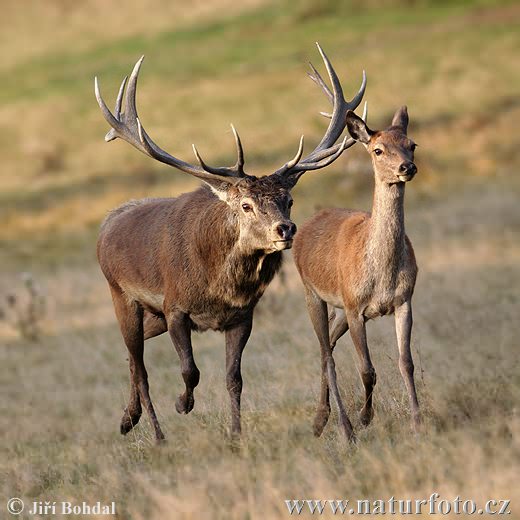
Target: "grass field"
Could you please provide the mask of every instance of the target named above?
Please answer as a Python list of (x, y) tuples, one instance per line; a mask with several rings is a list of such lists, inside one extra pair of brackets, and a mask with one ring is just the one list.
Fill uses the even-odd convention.
[[(0, 40), (5, 56), (0, 65), (0, 119), (2, 166), (0, 250), (0, 383), (4, 397), (0, 417), (0, 519), (6, 514), (4, 503), (13, 495), (27, 501), (116, 502), (119, 519), (211, 518), (245, 519), (290, 517), (284, 499), (427, 499), (434, 491), (446, 499), (511, 499), (512, 519), (520, 518), (518, 480), (520, 457), (520, 371), (518, 351), (520, 296), (520, 144), (517, 128), (520, 117), (520, 6), (516, 2), (350, 1), (312, 0), (272, 2), (265, 0), (197, 2), (189, 10), (180, 1), (127, 2), (124, 13), (116, 2), (86, 1), (79, 7), (60, 0), (36, 1), (28, 11), (7, 0), (0, 26)], [(410, 433), (407, 396), (399, 374), (392, 318), (371, 322), (367, 327), (377, 378), (374, 422), (363, 431), (356, 416), (364, 397), (349, 338), (341, 340), (335, 355), (341, 389), (360, 441), (354, 446), (346, 445), (337, 430), (334, 412), (322, 438), (312, 437), (312, 420), (319, 390), (319, 349), (303, 303), (303, 291), (289, 253), (281, 276), (276, 279), (258, 306), (253, 333), (243, 358), (243, 439), (238, 447), (228, 440), (229, 406), (225, 385), (223, 336), (214, 332), (194, 336), (195, 354), (201, 373), (194, 412), (180, 417), (172, 406), (182, 386), (178, 359), (166, 336), (148, 341), (146, 356), (152, 396), (169, 443), (157, 448), (146, 416), (125, 439), (117, 433), (128, 390), (126, 352), (115, 321), (108, 290), (94, 258), (98, 225), (108, 210), (133, 197), (174, 195), (195, 188), (197, 181), (151, 161), (120, 141), (104, 144), (105, 125), (93, 96), (93, 77), (98, 74), (105, 99), (112, 105), (119, 82), (142, 53), (148, 55), (140, 76), (138, 103), (141, 118), (154, 139), (175, 155), (190, 161), (193, 141), (211, 164), (235, 160), (229, 122), (235, 123), (243, 138), (249, 172), (269, 173), (293, 155), (301, 132), (311, 148), (326, 128), (317, 112), (328, 108), (324, 97), (305, 76), (307, 60), (321, 66), (314, 42), (320, 41), (341, 76), (347, 94), (355, 92), (366, 68), (370, 126), (383, 127), (399, 105), (407, 103), (411, 119), (410, 135), (417, 141), (419, 174), (407, 188), (406, 226), (416, 251), (420, 271), (414, 301), (413, 347), (419, 396), (426, 422), (420, 436)], [(294, 192), (294, 220), (299, 224), (318, 208), (332, 205), (370, 209), (372, 184), (367, 153), (357, 145), (326, 171), (306, 174)], [(42, 294), (45, 310), (31, 309), (23, 273), (30, 273)], [(35, 340), (24, 327), (31, 312), (40, 316)]]

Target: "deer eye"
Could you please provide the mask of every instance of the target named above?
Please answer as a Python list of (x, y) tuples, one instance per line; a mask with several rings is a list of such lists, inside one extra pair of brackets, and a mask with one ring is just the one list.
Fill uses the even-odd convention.
[(383, 152), (383, 150), (378, 148), (377, 147), (374, 151), (375, 155), (380, 156)]
[(242, 206), (243, 211), (247, 213), (247, 212), (251, 212), (253, 209), (252, 205), (244, 202), (241, 206)]
[(287, 204), (288, 208), (291, 208), (293, 205), (293, 200), (291, 200), (293, 199), (289, 200)]
[(411, 147), (410, 147), (412, 152), (414, 152), (417, 146), (415, 143), (412, 143)]

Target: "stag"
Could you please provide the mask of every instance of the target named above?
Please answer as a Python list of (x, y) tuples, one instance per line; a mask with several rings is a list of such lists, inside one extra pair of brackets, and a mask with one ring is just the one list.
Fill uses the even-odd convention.
[[(291, 190), (304, 172), (323, 168), (334, 162), (355, 140), (346, 138), (337, 143), (345, 128), (347, 112), (358, 107), (366, 89), (365, 73), (359, 90), (350, 102), (345, 101), (338, 77), (326, 55), (317, 45), (332, 84), (333, 109), (329, 126), (316, 148), (303, 158), (303, 135), (295, 156), (272, 174), (258, 177), (245, 173), (242, 143), (232, 125), (238, 157), (233, 167), (214, 167), (207, 165), (193, 145), (193, 150), (199, 165), (190, 164), (172, 156), (157, 145), (142, 126), (136, 109), (136, 85), (143, 57), (137, 62), (129, 79), (122, 82), (113, 115), (101, 97), (97, 77), (95, 81), (96, 98), (106, 120), (112, 128), (105, 137), (106, 142), (119, 137), (150, 157), (202, 180), (204, 184), (198, 189), (175, 198), (160, 198), (131, 201), (112, 211), (102, 223), (97, 249), (98, 260), (109, 285), (117, 318), (129, 355), (131, 392), (121, 423), (120, 432), (126, 435), (138, 422), (145, 405), (158, 442), (164, 439), (150, 396), (147, 373), (143, 359), (144, 341), (168, 331), (179, 358), (185, 390), (176, 401), (176, 411), (185, 415), (194, 408), (194, 394), (200, 375), (193, 356), (191, 332), (210, 329), (224, 332), (226, 348), (226, 381), (231, 403), (231, 434), (236, 437), (241, 432), (240, 403), (242, 387), (241, 358), (252, 329), (254, 308), (281, 265), (282, 251), (291, 248), (297, 226), (289, 219), (292, 203)], [(324, 82), (312, 65), (310, 76), (317, 83)]]
[[(417, 274), (417, 267), (413, 249), (404, 229), (404, 204), (405, 184), (415, 176), (417, 169), (413, 161), (416, 144), (407, 137), (408, 117), (406, 106), (395, 112), (391, 126), (383, 131), (372, 131), (354, 112), (348, 112), (346, 122), (350, 135), (365, 146), (372, 159), (375, 181), (372, 213), (337, 208), (322, 210), (303, 225), (294, 241), (294, 258), (305, 288), (306, 301), (310, 317), (321, 347), (321, 387), (320, 400), (314, 423), (314, 434), (320, 436), (330, 416), (329, 389), (333, 393), (339, 412), (340, 427), (349, 439), (354, 440), (353, 428), (344, 408), (337, 386), (333, 350), (339, 338), (349, 330), (359, 359), (360, 373), (365, 390), (365, 403), (361, 411), (361, 424), (368, 425), (373, 417), (372, 394), (376, 381), (376, 375), (368, 349), (365, 324), (370, 319), (394, 313), (399, 355), (399, 367), (408, 391), (412, 414), (412, 425), (416, 430), (420, 422), (419, 409), (413, 375), (414, 368), (410, 346), (412, 323), (411, 301)], [(333, 309), (329, 319), (327, 304)]]

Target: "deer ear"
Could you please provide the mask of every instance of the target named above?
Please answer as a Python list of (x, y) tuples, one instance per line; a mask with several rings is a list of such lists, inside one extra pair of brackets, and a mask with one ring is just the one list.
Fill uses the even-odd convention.
[(407, 110), (407, 106), (403, 106), (399, 109), (398, 109), (394, 115), (391, 126), (396, 127), (400, 127), (406, 135), (409, 121), (408, 113)]
[(368, 144), (374, 132), (370, 130), (364, 121), (352, 111), (348, 110), (346, 117), (346, 122), (349, 133), (353, 139), (360, 142), (364, 144)]
[(230, 189), (232, 185), (222, 181), (218, 179), (213, 180), (211, 179), (202, 179), (205, 184), (209, 186), (212, 192), (220, 199), (227, 202), (228, 198), (229, 189)]

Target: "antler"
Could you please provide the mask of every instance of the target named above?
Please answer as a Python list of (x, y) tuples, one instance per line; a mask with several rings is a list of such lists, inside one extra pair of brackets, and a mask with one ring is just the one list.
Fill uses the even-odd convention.
[[(334, 162), (344, 151), (355, 143), (354, 139), (345, 137), (340, 144), (335, 144), (345, 129), (346, 123), (346, 115), (349, 110), (355, 110), (359, 105), (365, 93), (367, 81), (365, 70), (363, 72), (362, 83), (357, 93), (349, 103), (345, 100), (339, 79), (332, 65), (320, 45), (316, 43), (328, 73), (332, 86), (332, 92), (319, 73), (312, 64), (310, 64), (312, 72), (308, 74), (313, 81), (320, 86), (333, 106), (332, 114), (322, 113), (331, 120), (323, 138), (313, 151), (301, 161), (303, 137), (300, 142), (300, 148), (294, 159), (277, 170), (274, 174), (285, 175), (300, 175), (306, 171), (320, 169)], [(362, 118), (366, 120), (367, 106), (366, 101)]]
[[(210, 167), (203, 161), (194, 145), (193, 149), (200, 166), (193, 165), (176, 158), (160, 148), (150, 137), (142, 126), (137, 114), (136, 99), (137, 79), (144, 56), (142, 56), (135, 65), (127, 84), (127, 76), (122, 83), (116, 101), (114, 115), (108, 108), (101, 95), (97, 78), (95, 78), (95, 92), (98, 103), (106, 120), (112, 128), (104, 137), (107, 142), (119, 137), (150, 157), (188, 173), (208, 182), (213, 181), (219, 181), (231, 184), (238, 184), (246, 175), (243, 170), (244, 162), (244, 154), (239, 136), (235, 128), (231, 125), (235, 139), (237, 151), (237, 163), (232, 167)], [(121, 113), (123, 98), (125, 103), (125, 111)]]
[[(174, 157), (159, 147), (150, 137), (142, 126), (137, 113), (136, 98), (137, 80), (144, 57), (143, 55), (135, 65), (129, 79), (125, 76), (118, 93), (114, 113), (109, 110), (101, 95), (97, 78), (95, 78), (95, 92), (98, 103), (106, 120), (112, 128), (104, 137), (107, 142), (120, 137), (142, 152), (153, 158), (212, 184), (216, 181), (231, 184), (238, 184), (244, 177), (249, 177), (244, 171), (244, 155), (240, 138), (235, 128), (231, 125), (237, 149), (237, 161), (233, 167), (211, 167), (205, 163), (194, 145), (193, 150), (200, 166), (190, 164)], [(324, 62), (332, 84), (332, 92), (328, 87), (316, 69), (311, 65), (312, 72), (309, 77), (321, 87), (333, 105), (332, 114), (321, 113), (331, 119), (325, 135), (315, 149), (302, 160), (303, 150), (303, 136), (301, 137), (298, 151), (294, 158), (277, 170), (273, 175), (294, 176), (297, 180), (304, 171), (320, 169), (334, 162), (344, 151), (355, 143), (354, 139), (346, 137), (340, 144), (335, 144), (343, 132), (346, 125), (346, 113), (357, 108), (363, 97), (366, 87), (366, 75), (364, 71), (361, 86), (358, 92), (350, 102), (345, 101), (339, 79), (330, 62), (318, 43), (316, 44)], [(367, 107), (366, 102), (362, 119), (366, 119)], [(121, 112), (123, 100), (125, 104), (125, 111)]]

